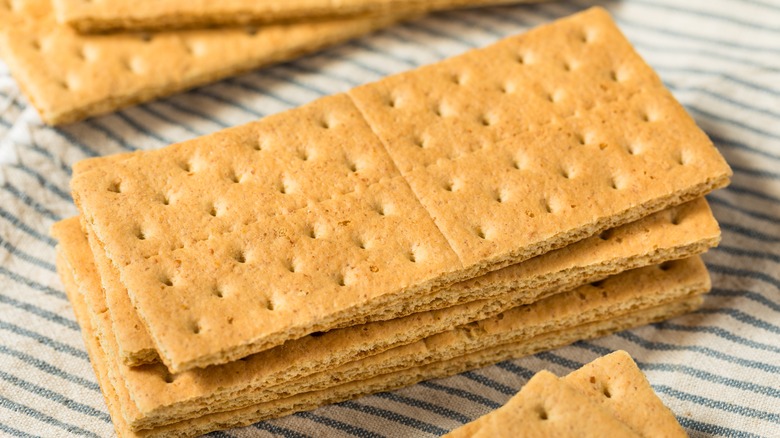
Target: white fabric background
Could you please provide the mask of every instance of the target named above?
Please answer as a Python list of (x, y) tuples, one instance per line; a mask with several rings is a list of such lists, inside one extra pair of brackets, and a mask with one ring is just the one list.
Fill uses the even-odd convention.
[[(701, 311), (673, 320), (460, 375), (214, 435), (219, 436), (437, 436), (504, 403), (536, 371), (547, 368), (560, 375), (618, 347), (629, 351), (647, 374), (656, 391), (693, 436), (780, 436), (780, 2), (769, 0), (630, 0), (597, 2), (612, 11), (622, 29), (720, 149), (735, 171), (732, 186), (708, 197), (724, 231), (722, 245), (704, 257), (713, 275), (714, 288)], [(54, 270), (54, 243), (46, 231), (54, 221), (76, 214), (68, 189), (71, 165), (82, 158), (131, 150), (157, 148), (303, 104), (318, 97), (463, 52), (585, 8), (593, 3), (582, 0), (442, 13), (372, 35), (313, 56), (113, 114), (57, 129), (42, 126), (4, 67), (0, 66), (0, 235), (0, 436), (113, 436), (113, 431), (70, 309)]]

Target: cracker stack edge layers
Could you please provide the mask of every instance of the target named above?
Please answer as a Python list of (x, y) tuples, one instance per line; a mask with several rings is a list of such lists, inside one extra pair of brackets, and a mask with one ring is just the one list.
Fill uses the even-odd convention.
[[(74, 168), (73, 195), (87, 224), (115, 266), (164, 363), (174, 372), (226, 362), (317, 332), (369, 318), (383, 308), (435, 293), (448, 285), (530, 258), (727, 185), (731, 172), (717, 150), (634, 51), (602, 9), (592, 9), (479, 50), (371, 84), (257, 122), (151, 152), (139, 152), (118, 160), (99, 158)], [(621, 120), (621, 125), (608, 125), (606, 120)]]

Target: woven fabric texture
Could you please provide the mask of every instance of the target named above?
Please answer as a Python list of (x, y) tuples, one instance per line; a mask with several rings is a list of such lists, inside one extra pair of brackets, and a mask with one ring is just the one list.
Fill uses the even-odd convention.
[(538, 371), (546, 368), (561, 376), (604, 354), (621, 348), (631, 353), (659, 395), (691, 436), (780, 436), (780, 25), (780, 2), (772, 0), (693, 0), (686, 2), (667, 0), (584, 1), (580, 0), (437, 13), (425, 19), (399, 25), (312, 56), (123, 111), (60, 128), (45, 127), (0, 62), (0, 436), (114, 436), (113, 428), (85, 351), (75, 319), (54, 268), (55, 242), (47, 232), (53, 222), (77, 214), (68, 188), (73, 164), (83, 158), (142, 149), (153, 149), (263, 117), (389, 75), (452, 56), (589, 7), (595, 3), (607, 8), (636, 48), (716, 144), (735, 172), (729, 188), (707, 196), (723, 232), (722, 244), (704, 257), (713, 278), (713, 288), (701, 310), (672, 320), (438, 380), (212, 435), (243, 437), (268, 436), (439, 436), (502, 405)]

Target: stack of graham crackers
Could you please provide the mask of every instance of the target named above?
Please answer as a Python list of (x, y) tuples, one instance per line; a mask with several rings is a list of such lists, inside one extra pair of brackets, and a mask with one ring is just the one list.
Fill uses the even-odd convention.
[(435, 10), (525, 1), (523, 0), (290, 0), (232, 0), (228, 1), (152, 0), (2, 0), (0, 4), (0, 56), (9, 67), (20, 87), (45, 122), (54, 125), (65, 124), (171, 94), (264, 66), (293, 58)]
[(457, 57), (353, 89), (259, 121), (158, 150), (86, 160), (76, 166), (71, 187), (81, 216), (55, 224), (59, 269), (85, 335), (88, 350), (120, 436), (188, 436), (246, 424), (470, 369), (667, 318), (697, 308), (711, 283), (698, 254), (717, 244), (721, 233), (702, 195), (727, 184), (732, 172), (712, 144), (625, 39), (605, 11), (596, 8)]

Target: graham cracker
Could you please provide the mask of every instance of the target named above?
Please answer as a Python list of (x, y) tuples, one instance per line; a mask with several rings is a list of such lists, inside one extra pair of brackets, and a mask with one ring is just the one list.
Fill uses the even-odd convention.
[[(396, 318), (363, 326), (330, 331), (325, 338), (319, 337), (317, 343), (322, 344), (326, 339), (353, 337), (352, 345), (340, 344), (337, 350), (343, 354), (344, 359), (357, 360), (370, 353), (420, 339), (452, 327), (488, 317), (510, 308), (526, 304), (556, 293), (627, 270), (693, 255), (719, 243), (720, 230), (705, 200), (701, 198), (677, 207), (673, 207), (566, 247), (452, 286), (444, 290), (430, 304), (391, 309)], [(159, 358), (149, 335), (136, 313), (117, 272), (87, 226), (87, 232), (111, 316), (121, 358), (129, 366), (157, 362)], [(297, 350), (307, 358), (285, 356), (281, 363), (306, 364), (309, 369), (316, 370), (312, 363), (312, 346), (294, 347), (296, 340), (285, 344), (286, 351)], [(427, 316), (419, 315), (413, 318), (398, 318), (407, 314), (443, 310)], [(379, 343), (371, 334), (380, 332), (385, 342)], [(327, 362), (329, 367), (340, 364), (338, 359), (332, 358)], [(266, 358), (261, 361), (267, 365), (271, 359)], [(362, 333), (358, 338), (352, 332)]]
[[(615, 421), (620, 421), (619, 433), (624, 434), (627, 427), (634, 436), (651, 437), (688, 437), (669, 409), (665, 407), (655, 393), (644, 375), (627, 352), (617, 351), (593, 361), (564, 377), (557, 380), (551, 373), (543, 371), (534, 376), (522, 390), (502, 407), (445, 435), (446, 438), (469, 437), (499, 437), (530, 436), (539, 431), (539, 436), (613, 436), (615, 432), (608, 430), (595, 431), (590, 425), (600, 428)], [(538, 400), (529, 399), (529, 391), (538, 392), (542, 388), (530, 386), (536, 382), (538, 386), (540, 374), (544, 376), (544, 384), (557, 388), (561, 385), (581, 394), (575, 406), (560, 406), (550, 399)], [(593, 417), (584, 418), (560, 428), (560, 423), (547, 423), (548, 420), (559, 421), (558, 412), (568, 419), (579, 408), (595, 413)], [(604, 423), (599, 416), (605, 411), (612, 419)], [(522, 433), (516, 427), (524, 426)], [(592, 408), (601, 405), (602, 410)]]
[[(117, 363), (113, 377), (124, 389), (130, 402), (120, 404), (125, 411), (125, 418), (133, 428), (150, 427), (219, 410), (231, 409), (330, 386), (337, 382), (366, 379), (375, 375), (444, 360), (492, 346), (530, 339), (548, 332), (576, 327), (585, 323), (607, 319), (637, 308), (645, 308), (676, 300), (691, 294), (701, 293), (709, 287), (708, 277), (702, 263), (696, 258), (666, 264), (663, 270), (655, 267), (640, 269), (611, 278), (595, 286), (586, 286), (569, 293), (560, 294), (528, 306), (510, 310), (496, 317), (430, 337), (417, 343), (392, 349), (364, 359), (352, 362), (283, 384), (270, 385), (260, 379), (266, 374), (265, 366), (276, 368), (275, 356), (261, 354), (244, 361), (172, 376), (161, 365), (131, 368), (121, 364), (114, 335), (111, 331), (112, 321), (104, 313), (96, 325), (105, 327), (102, 333), (104, 345), (111, 360)], [(70, 257), (80, 257), (90, 251), (72, 218), (68, 227), (59, 228), (60, 250)], [(301, 348), (314, 356), (319, 351), (338, 351), (343, 344), (328, 342), (318, 345), (316, 339)], [(99, 288), (84, 290), (88, 302), (105, 300)], [(79, 260), (74, 266), (88, 266), (89, 260)], [(282, 356), (288, 366), (296, 357)], [(81, 235), (80, 247), (74, 237)], [(299, 355), (298, 360), (305, 361), (305, 355)]]
[(687, 434), (676, 419), (672, 411), (666, 407), (654, 392), (647, 379), (628, 353), (624, 351), (617, 351), (591, 362), (562, 378), (567, 384), (580, 391), (591, 400), (602, 405), (608, 409), (620, 420), (643, 437), (675, 437), (686, 438)]
[[(243, 25), (284, 21), (296, 21), (362, 15), (378, 16), (383, 14), (396, 13), (400, 10), (426, 12), (450, 8), (484, 6), (519, 2), (515, 0), (301, 0), (281, 2), (275, 0), (262, 0), (194, 1), (172, 0), (147, 2), (140, 5), (129, 0), (114, 0), (110, 3), (79, 0), (53, 0), (59, 21), (69, 24), (82, 32), (101, 32), (121, 30), (175, 29), (212, 26)], [(526, 3), (540, 0), (525, 0)]]
[[(603, 10), (593, 9), (480, 50), (318, 101), (250, 124), (155, 151), (137, 153), (120, 160), (94, 159), (88, 171), (76, 166), (72, 186), (75, 201), (114, 265), (160, 356), (172, 372), (228, 362), (309, 334), (334, 328), (375, 314), (378, 310), (540, 254), (701, 195), (728, 182), (731, 171), (713, 145), (630, 46)], [(561, 74), (557, 59), (567, 53), (577, 56), (578, 68), (556, 84), (570, 99), (559, 104), (545, 101), (538, 92)], [(513, 55), (530, 49), (538, 60), (527, 69)], [(495, 107), (496, 123), (480, 118), (489, 102)], [(445, 95), (449, 102), (439, 117), (432, 102)], [(441, 81), (461, 69), (472, 81)], [(502, 93), (495, 81), (510, 81), (518, 92)], [(619, 67), (626, 80), (613, 81), (609, 73)], [(415, 137), (424, 133), (430, 147), (415, 145)], [(633, 151), (623, 147), (625, 139), (643, 146)], [(620, 125), (602, 123), (607, 114)], [(218, 288), (232, 289), (219, 297)]]
[[(346, 40), (399, 21), (402, 17), (396, 14), (366, 18), (347, 18), (311, 23), (272, 25), (248, 29), (236, 28), (228, 29), (84, 36), (67, 25), (58, 24), (54, 18), (50, 0), (15, 0), (11, 2), (0, 2), (0, 54), (30, 102), (38, 111), (43, 121), (53, 125), (68, 123), (181, 91), (264, 66), (293, 58)], [(136, 2), (131, 8), (138, 10), (144, 8)], [(144, 2), (150, 4), (167, 2)]]
[(261, 404), (233, 411), (217, 413), (155, 429), (135, 432), (129, 429), (117, 405), (120, 404), (122, 387), (117, 391), (108, 378), (108, 364), (87, 315), (87, 308), (82, 295), (76, 292), (71, 272), (66, 268), (60, 268), (69, 298), (82, 328), (91, 360), (108, 405), (117, 432), (120, 437), (146, 437), (169, 436), (190, 437), (216, 430), (246, 425), (259, 421), (315, 408), (322, 405), (346, 400), (374, 392), (387, 391), (428, 379), (446, 376), (510, 358), (530, 354), (550, 348), (557, 340), (559, 346), (585, 338), (598, 336), (636, 325), (640, 325), (669, 317), (692, 310), (701, 304), (701, 297), (688, 298), (648, 310), (636, 311), (623, 317), (591, 324), (585, 327), (540, 337), (534, 340), (487, 350), (451, 360), (379, 376), (363, 381), (351, 382), (326, 390), (294, 396), (286, 399)]
[(548, 371), (542, 370), (532, 377), (520, 391), (503, 406), (495, 411), (444, 436), (448, 438), (468, 437), (479, 438), (505, 438), (521, 436), (531, 438), (562, 437), (630, 437), (637, 438), (641, 436), (630, 429), (615, 417), (613, 413), (599, 404), (593, 403), (585, 396)]
[[(233, 370), (232, 379), (225, 377), (227, 369), (208, 369), (201, 373), (196, 391), (181, 391), (179, 387), (169, 389), (160, 383), (161, 379), (151, 379), (126, 367), (119, 368), (138, 408), (144, 406), (146, 411), (128, 419), (133, 428), (148, 428), (171, 422), (176, 419), (189, 418), (216, 410), (231, 409), (331, 386), (336, 382), (363, 380), (372, 376), (445, 360), (493, 346), (522, 341), (547, 333), (570, 329), (595, 321), (607, 320), (639, 308), (643, 309), (701, 294), (709, 289), (709, 278), (701, 262), (695, 258), (674, 263), (668, 271), (660, 271), (656, 268), (646, 268), (613, 277), (597, 288), (587, 286), (528, 305), (504, 312), (500, 315), (431, 336), (420, 341), (386, 350), (371, 356), (286, 382), (270, 386), (247, 384), (253, 377), (250, 372), (239, 373)], [(193, 377), (186, 373), (176, 376), (186, 387)], [(220, 387), (219, 383), (232, 384), (230, 388)], [(164, 377), (167, 373), (163, 369), (156, 374)]]

